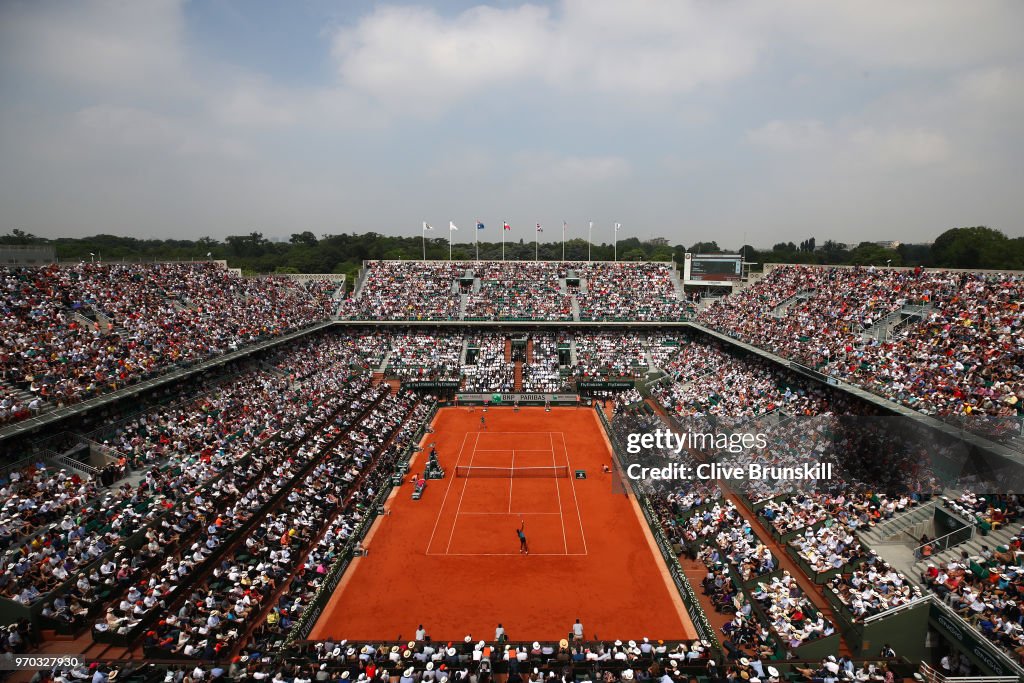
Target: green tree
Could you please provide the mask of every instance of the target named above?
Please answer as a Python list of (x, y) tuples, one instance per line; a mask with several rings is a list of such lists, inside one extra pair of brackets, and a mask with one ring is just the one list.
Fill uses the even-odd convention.
[(722, 253), (722, 250), (718, 246), (716, 241), (712, 241), (708, 242), (698, 242), (691, 247), (690, 252), (696, 254), (709, 254)]
[(894, 267), (903, 265), (901, 255), (894, 249), (888, 249), (879, 245), (869, 242), (862, 242), (850, 252), (850, 264), (855, 265), (873, 265), (879, 267), (893, 266)]
[(1023, 264), (1014, 261), (1009, 241), (1002, 232), (983, 226), (950, 229), (942, 234), (933, 243), (931, 251), (935, 264), (942, 267), (961, 268), (986, 268), (1019, 267)]
[(314, 233), (308, 230), (300, 233), (293, 233), (290, 238), (289, 242), (294, 245), (301, 245), (313, 247), (317, 245), (318, 241)]

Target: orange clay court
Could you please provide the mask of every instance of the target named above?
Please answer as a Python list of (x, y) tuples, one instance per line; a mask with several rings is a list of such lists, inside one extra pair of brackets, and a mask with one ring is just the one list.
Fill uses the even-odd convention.
[[(511, 639), (557, 640), (566, 636), (577, 617), (584, 625), (586, 638), (692, 639), (697, 636), (634, 498), (613, 492), (611, 476), (601, 471), (612, 459), (607, 439), (593, 408), (520, 408), (441, 408), (433, 422), (434, 434), (426, 433), (404, 484), (396, 488), (387, 504), (391, 515), (378, 517), (365, 541), (369, 555), (354, 559), (309, 637), (372, 640), (409, 639), (421, 622), (433, 640), (491, 639), (500, 621)], [(412, 500), (412, 476), (422, 472), (433, 442), (446, 478), (429, 481), (421, 500)], [(507, 468), (543, 476), (508, 476), (508, 470), (471, 470), (471, 476), (456, 476), (456, 467)], [(516, 530), (524, 520), (530, 553), (522, 555)], [(566, 468), (569, 476), (551, 477), (551, 471), (522, 468)], [(571, 473), (585, 469), (588, 479), (576, 480)], [(487, 429), (481, 429), (480, 416), (485, 416)]]

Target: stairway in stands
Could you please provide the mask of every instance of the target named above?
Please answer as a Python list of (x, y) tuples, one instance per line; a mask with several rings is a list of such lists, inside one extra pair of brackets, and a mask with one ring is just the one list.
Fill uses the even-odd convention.
[(0, 379), (0, 395), (7, 394), (15, 397), (18, 403), (22, 406), (27, 406), (33, 400), (34, 396), (31, 392), (3, 379)]
[(522, 361), (516, 360), (514, 367), (514, 391), (518, 392), (522, 391), (523, 363)]

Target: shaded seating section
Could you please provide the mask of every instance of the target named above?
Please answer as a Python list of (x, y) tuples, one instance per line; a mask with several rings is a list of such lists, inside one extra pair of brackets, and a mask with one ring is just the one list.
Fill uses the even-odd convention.
[(327, 319), (334, 307), (323, 290), (309, 290), (286, 277), (243, 278), (215, 263), (116, 264), (82, 263), (39, 267), (3, 267), (0, 272), (0, 374), (6, 383), (34, 397), (26, 402), (19, 402), (10, 389), (0, 390), (0, 420), (20, 419), (52, 405), (64, 405), (152, 377), (179, 363), (191, 363)]

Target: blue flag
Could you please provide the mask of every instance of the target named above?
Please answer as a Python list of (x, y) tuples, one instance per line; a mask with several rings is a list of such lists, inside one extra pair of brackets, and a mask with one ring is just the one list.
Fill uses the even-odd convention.
[(482, 222), (478, 221), (476, 225), (477, 229), (480, 230), (484, 229), (485, 226), (484, 225)]

